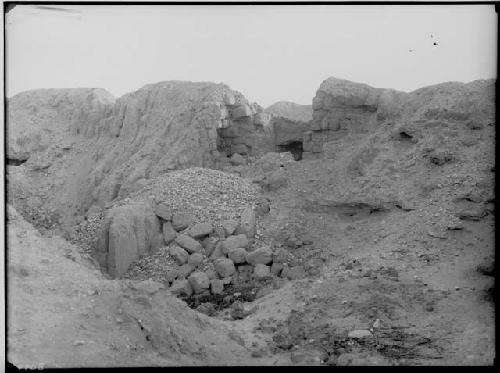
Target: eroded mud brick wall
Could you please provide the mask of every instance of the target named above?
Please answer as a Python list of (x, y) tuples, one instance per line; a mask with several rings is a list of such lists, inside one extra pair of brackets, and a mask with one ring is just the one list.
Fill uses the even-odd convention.
[(385, 119), (381, 96), (389, 94), (388, 90), (377, 89), (364, 85), (334, 78), (329, 78), (322, 83), (313, 100), (313, 119), (309, 130), (304, 134), (303, 143), (304, 152), (317, 153), (323, 153), (323, 143), (336, 140), (345, 136), (349, 133), (365, 133), (380, 120)]
[(244, 156), (249, 155), (253, 156), (262, 154), (273, 150), (272, 133), (269, 127), (267, 126), (268, 122), (267, 116), (263, 113), (262, 108), (255, 104), (251, 105), (241, 96), (236, 96), (226, 91), (223, 103), (221, 121), (217, 132), (219, 137), (217, 146), (219, 151), (226, 155), (230, 156), (236, 153)]

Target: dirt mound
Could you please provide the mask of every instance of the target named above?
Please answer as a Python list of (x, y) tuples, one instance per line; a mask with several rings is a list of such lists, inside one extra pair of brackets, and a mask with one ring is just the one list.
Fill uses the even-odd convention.
[(87, 89), (41, 89), (17, 94), (8, 100), (7, 117), (8, 128), (7, 135), (7, 159), (26, 161), (32, 154), (56, 145), (64, 149), (69, 148), (73, 140), (78, 137), (91, 137), (98, 131), (103, 121), (111, 112), (115, 99), (110, 93), (102, 89), (91, 88)]
[(465, 121), (476, 123), (487, 124), (495, 121), (495, 79), (477, 80), (469, 83), (453, 82), (449, 82), (426, 87), (413, 91), (408, 94), (407, 99), (402, 111), (413, 120), (418, 120)]
[(266, 108), (264, 111), (274, 116), (279, 117), (290, 119), (295, 121), (299, 121), (306, 122), (312, 119), (312, 105), (302, 105), (291, 102), (285, 101), (281, 101), (273, 104)]

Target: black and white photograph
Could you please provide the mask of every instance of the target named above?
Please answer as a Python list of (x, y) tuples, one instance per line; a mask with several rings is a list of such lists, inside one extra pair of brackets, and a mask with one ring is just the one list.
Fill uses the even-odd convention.
[(4, 248), (5, 370), (25, 369), (214, 366), (495, 366), (495, 143), (498, 16), (496, 3), (462, 3), (208, 2), (4, 2), (4, 9)]

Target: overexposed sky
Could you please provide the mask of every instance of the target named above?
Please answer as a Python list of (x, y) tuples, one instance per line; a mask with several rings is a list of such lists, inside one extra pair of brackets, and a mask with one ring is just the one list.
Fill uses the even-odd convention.
[(365, 83), (373, 86), (409, 91), (428, 85), (448, 81), (467, 81), (496, 77), (496, 48), (497, 18), (493, 5), (395, 6), (391, 5), (335, 6), (330, 5), (284, 6), (171, 6), (164, 5), (144, 6), (107, 5), (43, 6), (20, 5), (6, 15), (6, 71), (7, 97), (34, 88), (100, 87), (117, 96), (135, 90), (146, 84), (169, 80), (179, 80), (223, 82), (264, 107), (283, 100), (309, 105), (322, 81), (331, 76)]

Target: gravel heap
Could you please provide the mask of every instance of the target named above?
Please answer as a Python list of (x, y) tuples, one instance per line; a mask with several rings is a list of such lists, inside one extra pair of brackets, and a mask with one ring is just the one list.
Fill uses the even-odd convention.
[(132, 201), (137, 201), (145, 198), (156, 204), (164, 202), (168, 204), (174, 213), (186, 213), (194, 215), (196, 222), (203, 223), (210, 223), (214, 226), (219, 225), (222, 220), (237, 219), (245, 207), (252, 206), (257, 202), (259, 194), (259, 187), (247, 180), (235, 175), (216, 170), (201, 168), (189, 168), (189, 169), (173, 171), (155, 178), (150, 184), (121, 201), (115, 204), (115, 206), (126, 204)]
[(70, 242), (80, 247), (84, 253), (89, 254), (95, 251), (104, 219), (104, 214), (101, 212), (94, 214), (90, 215), (83, 221), (76, 226), (71, 233), (69, 239)]

